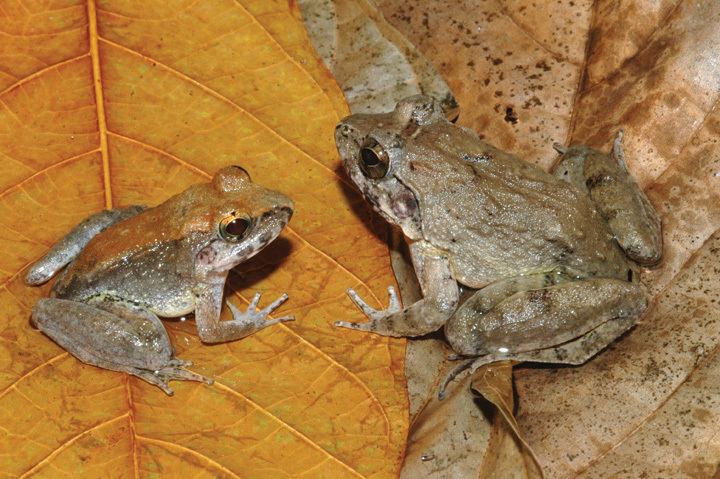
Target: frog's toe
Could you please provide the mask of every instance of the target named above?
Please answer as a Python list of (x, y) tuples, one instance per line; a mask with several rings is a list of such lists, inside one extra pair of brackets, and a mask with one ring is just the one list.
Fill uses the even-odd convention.
[(272, 326), (277, 324), (295, 320), (295, 317), (291, 315), (285, 316), (268, 320), (263, 320), (261, 324), (258, 325), (258, 330)]
[(163, 376), (159, 374), (159, 371), (152, 371), (136, 369), (136, 370), (127, 371), (131, 374), (142, 379), (147, 382), (158, 387), (164, 391), (168, 396), (174, 396), (174, 391), (168, 386), (168, 379)]
[(169, 366), (155, 373), (155, 374), (163, 377), (164, 381), (175, 380), (184, 380), (189, 381), (204, 382), (207, 384), (213, 384), (213, 379), (201, 375), (190, 371), (172, 366)]
[(553, 143), (552, 147), (559, 153), (564, 155), (567, 152), (568, 148), (563, 145), (559, 143)]
[(268, 324), (264, 324), (267, 317), (276, 309), (288, 299), (288, 295), (284, 294), (262, 310), (258, 310), (257, 308), (261, 295), (260, 293), (256, 293), (249, 305), (247, 311), (244, 313), (238, 308), (230, 302), (226, 301), (227, 306), (231, 311), (235, 320), (243, 322), (249, 322), (263, 328), (273, 324), (294, 319), (291, 315), (280, 318), (284, 321), (275, 320), (269, 321)]
[(348, 329), (364, 331), (372, 331), (372, 323), (355, 323), (344, 321), (335, 321), (334, 325), (338, 327), (348, 328)]
[(259, 313), (263, 314), (265, 316), (269, 315), (271, 313), (281, 305), (288, 299), (288, 294), (284, 292), (281, 296), (265, 308)]
[(356, 306), (368, 317), (372, 318), (379, 313), (378, 311), (368, 305), (359, 295), (353, 288), (347, 288), (347, 294)]
[(128, 372), (163, 390), (166, 394), (170, 396), (174, 395), (174, 391), (169, 387), (168, 382), (172, 380), (179, 380), (203, 382), (210, 384), (214, 383), (212, 379), (182, 368), (191, 362), (175, 358), (169, 361), (166, 365), (159, 369), (153, 371), (142, 369), (133, 369)]
[(389, 297), (389, 304), (388, 308), (385, 312), (392, 313), (398, 312), (402, 310), (402, 305), (398, 295), (394, 287), (391, 284), (387, 289)]
[(446, 395), (446, 390), (449, 384), (459, 375), (466, 370), (472, 368), (475, 364), (477, 362), (477, 358), (473, 358), (464, 362), (450, 371), (440, 386), (438, 394), (438, 399), (443, 400)]

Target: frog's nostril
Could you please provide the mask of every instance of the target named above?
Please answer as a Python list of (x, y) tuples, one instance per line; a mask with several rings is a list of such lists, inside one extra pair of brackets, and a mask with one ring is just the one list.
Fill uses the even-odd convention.
[(287, 219), (287, 221), (289, 221), (293, 214), (293, 209), (290, 207), (286, 206), (282, 206), (277, 208), (278, 211), (286, 215)]
[(340, 123), (336, 126), (335, 131), (335, 136), (340, 135), (344, 137), (347, 137), (351, 130), (351, 128), (347, 125), (343, 123)]

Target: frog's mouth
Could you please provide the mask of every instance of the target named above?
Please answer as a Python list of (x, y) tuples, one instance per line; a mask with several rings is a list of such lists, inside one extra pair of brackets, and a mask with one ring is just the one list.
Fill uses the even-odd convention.
[(265, 213), (260, 217), (255, 220), (248, 236), (239, 243), (233, 253), (236, 260), (235, 264), (245, 261), (256, 255), (276, 238), (288, 223), (294, 211), (290, 207), (282, 206)]

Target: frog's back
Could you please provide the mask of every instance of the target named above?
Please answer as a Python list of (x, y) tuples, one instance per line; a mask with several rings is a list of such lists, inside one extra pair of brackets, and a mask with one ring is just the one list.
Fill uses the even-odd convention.
[(415, 189), (425, 192), (420, 200), (424, 236), (431, 243), (450, 252), (450, 259), (457, 281), (472, 287), (481, 287), (499, 279), (563, 267), (580, 275), (623, 278), (627, 275), (626, 263), (607, 226), (586, 196), (573, 186), (516, 157), (477, 140), (471, 132), (467, 131), (467, 142), (455, 140), (452, 144), (442, 144), (442, 134), (432, 140), (448, 153), (444, 162), (415, 163), (415, 167), (440, 168), (445, 170), (419, 176), (428, 182), (443, 177), (440, 187), (425, 185)]
[[(54, 296), (67, 299), (84, 300), (95, 295), (110, 293), (126, 299), (152, 305), (158, 314), (170, 316), (186, 313), (193, 309), (191, 294), (192, 257), (182, 243), (187, 241), (183, 221), (168, 221), (168, 218), (179, 218), (178, 212), (192, 208), (192, 199), (197, 195), (185, 195), (181, 194), (154, 208), (148, 209), (136, 216), (113, 225), (99, 234), (90, 241), (79, 255), (60, 276), (53, 287)], [(180, 302), (180, 307), (174, 306), (169, 309), (163, 306), (169, 299)]]

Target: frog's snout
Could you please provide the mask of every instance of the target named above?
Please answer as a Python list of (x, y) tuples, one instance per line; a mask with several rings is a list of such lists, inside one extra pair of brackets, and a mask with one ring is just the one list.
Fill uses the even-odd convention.
[(285, 205), (276, 207), (275, 211), (277, 215), (281, 220), (283, 227), (288, 224), (294, 212), (293, 206), (295, 205), (290, 201), (289, 205)]

